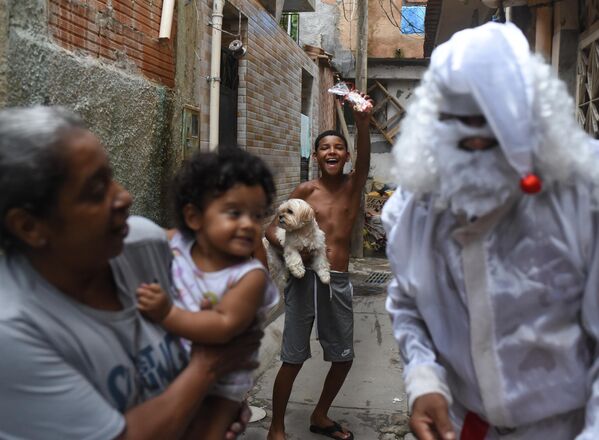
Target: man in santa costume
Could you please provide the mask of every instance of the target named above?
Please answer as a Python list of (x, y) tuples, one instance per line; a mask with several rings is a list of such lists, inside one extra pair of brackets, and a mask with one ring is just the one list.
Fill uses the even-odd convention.
[(393, 151), (397, 184), (412, 195), (405, 199), (395, 195), (384, 208), (383, 219), (388, 235), (387, 251), (394, 276), (389, 288), (387, 306), (405, 366), (404, 375), (411, 413), (411, 429), (420, 440), (455, 439), (598, 440), (599, 436), (599, 274), (599, 156), (592, 141), (575, 122), (573, 101), (547, 64), (531, 53), (524, 35), (512, 24), (491, 23), (458, 33), (434, 51), (428, 69), (403, 122), (402, 133)]

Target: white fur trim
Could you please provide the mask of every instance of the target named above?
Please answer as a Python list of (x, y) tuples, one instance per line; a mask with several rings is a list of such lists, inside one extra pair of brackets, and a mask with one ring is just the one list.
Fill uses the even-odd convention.
[(433, 393), (438, 393), (444, 396), (449, 407), (453, 402), (450, 390), (440, 366), (425, 364), (411, 367), (405, 378), (406, 391), (408, 396), (408, 403), (410, 412), (412, 411), (413, 405), (416, 399), (423, 395)]

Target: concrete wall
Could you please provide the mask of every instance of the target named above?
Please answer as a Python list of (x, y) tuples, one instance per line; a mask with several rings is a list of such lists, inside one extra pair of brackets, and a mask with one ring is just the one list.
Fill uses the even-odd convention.
[(8, 61), (7, 59), (9, 43), (9, 27), (8, 0), (0, 0), (0, 107), (4, 107), (7, 93), (8, 91), (8, 76), (7, 78), (8, 70)]
[[(345, 77), (352, 77), (355, 62), (353, 54), (357, 45), (357, 14), (352, 15), (351, 7), (356, 2), (343, 2), (335, 0), (316, 0), (316, 10), (312, 13), (301, 13), (300, 18), (300, 44), (308, 44), (314, 46), (321, 47), (333, 55), (333, 64), (341, 73)], [(397, 49), (400, 49), (402, 58), (421, 58), (423, 54), (423, 47), (424, 39), (423, 35), (403, 35), (398, 28), (388, 20), (379, 2), (370, 2), (369, 3), (369, 27), (368, 56), (372, 58), (394, 58), (398, 56)], [(383, 2), (387, 12), (389, 12), (388, 2)], [(399, 19), (399, 14), (395, 11), (395, 17)], [(402, 2), (396, 2), (400, 9)]]
[(171, 117), (171, 99), (169, 89), (144, 77), (138, 70), (132, 70), (82, 52), (74, 52), (66, 49), (54, 39), (48, 24), (51, 16), (46, 0), (7, 0), (0, 15), (8, 13), (8, 39), (0, 38), (0, 57), (3, 43), (6, 47), (6, 88), (2, 94), (2, 71), (0, 67), (0, 102), (5, 106), (17, 106), (35, 104), (57, 104), (67, 106), (82, 115), (92, 131), (102, 140), (110, 154), (117, 179), (129, 189), (135, 198), (133, 212), (147, 216), (159, 222), (164, 220), (162, 193), (165, 165), (169, 160), (169, 125)]
[[(369, 32), (368, 53), (369, 57), (378, 58), (391, 58), (398, 57), (398, 50), (400, 50), (401, 58), (423, 58), (423, 51), (424, 35), (414, 34), (403, 35), (397, 26), (389, 20), (385, 12), (391, 17), (389, 2), (369, 2)], [(396, 20), (397, 25), (401, 23), (401, 14), (394, 10), (392, 19)], [(402, 1), (394, 1), (400, 10), (401, 9)]]
[(342, 4), (334, 0), (316, 0), (315, 7), (315, 12), (300, 14), (300, 45), (309, 45), (322, 48), (327, 52), (333, 55), (332, 63), (337, 70), (341, 72), (342, 76), (348, 76), (349, 72), (353, 70), (354, 66), (354, 57), (351, 49), (347, 43), (342, 41), (341, 36), (342, 34), (340, 30), (343, 25), (344, 18)]

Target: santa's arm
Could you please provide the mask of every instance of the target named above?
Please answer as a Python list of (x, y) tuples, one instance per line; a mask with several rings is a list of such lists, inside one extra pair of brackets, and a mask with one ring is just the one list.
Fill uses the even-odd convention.
[(397, 278), (393, 278), (388, 288), (388, 296), (386, 302), (386, 308), (391, 318), (394, 337), (399, 345), (400, 354), (404, 363), (404, 379), (410, 412), (416, 399), (424, 394), (439, 393), (445, 397), (449, 406), (452, 402), (452, 398), (446, 379), (446, 373), (444, 368), (436, 362), (435, 350), (423, 320), (419, 312), (414, 299), (400, 284)]
[(389, 285), (386, 306), (392, 322), (393, 334), (399, 346), (400, 354), (404, 363), (404, 376), (410, 411), (417, 397), (430, 393), (441, 393), (451, 405), (452, 399), (446, 379), (445, 369), (437, 362), (435, 349), (427, 328), (416, 303), (416, 289), (409, 281), (408, 273), (410, 264), (416, 264), (411, 247), (423, 244), (418, 238), (424, 219), (416, 213), (417, 209), (413, 197), (403, 198), (398, 192), (388, 201), (383, 210), (382, 219), (388, 238), (387, 254), (394, 276)]
[(583, 301), (582, 310), (582, 322), (585, 329), (594, 342), (594, 351), (592, 355), (593, 362), (587, 376), (587, 381), (589, 389), (588, 398), (586, 407), (585, 426), (581, 434), (576, 437), (576, 440), (594, 440), (599, 439), (599, 241), (597, 237), (597, 232), (599, 225), (599, 220), (595, 214), (594, 219), (594, 244), (590, 260)]

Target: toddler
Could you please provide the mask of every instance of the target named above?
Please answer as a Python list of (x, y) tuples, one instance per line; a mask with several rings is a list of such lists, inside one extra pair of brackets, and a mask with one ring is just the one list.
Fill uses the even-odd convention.
[[(253, 324), (262, 322), (267, 311), (278, 303), (278, 292), (262, 263), (253, 257), (257, 247), (261, 246), (262, 222), (275, 193), (272, 175), (262, 160), (236, 147), (221, 147), (219, 153), (198, 153), (185, 162), (175, 178), (174, 193), (177, 230), (169, 232), (169, 242), (173, 253), (172, 274), (175, 294), (174, 305), (158, 284), (142, 284), (137, 291), (139, 309), (170, 332), (183, 338), (188, 349), (192, 343), (211, 344), (223, 344), (244, 332)], [(210, 428), (198, 434), (198, 438), (222, 440), (228, 428), (235, 419), (247, 392), (253, 385), (250, 371), (241, 371), (225, 377), (217, 383), (204, 403), (206, 419), (211, 421)], [(214, 305), (210, 310), (200, 310), (200, 303), (208, 298)]]

